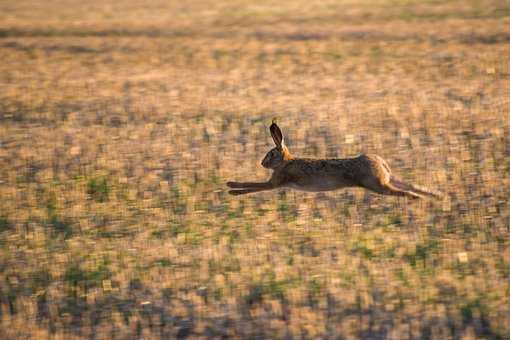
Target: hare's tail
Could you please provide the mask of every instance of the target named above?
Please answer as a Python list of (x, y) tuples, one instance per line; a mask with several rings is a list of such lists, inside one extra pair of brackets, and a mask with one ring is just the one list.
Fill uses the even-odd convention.
[(391, 178), (390, 180), (390, 184), (398, 189), (411, 192), (421, 196), (429, 196), (438, 199), (442, 198), (443, 194), (441, 192), (420, 186), (406, 183), (400, 180), (395, 178)]

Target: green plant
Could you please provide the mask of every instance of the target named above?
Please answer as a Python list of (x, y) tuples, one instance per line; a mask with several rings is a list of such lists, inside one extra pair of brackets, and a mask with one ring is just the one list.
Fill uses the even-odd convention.
[(106, 177), (99, 177), (95, 178), (88, 179), (87, 185), (87, 189), (86, 191), (90, 198), (98, 202), (105, 202), (109, 199), (110, 187)]

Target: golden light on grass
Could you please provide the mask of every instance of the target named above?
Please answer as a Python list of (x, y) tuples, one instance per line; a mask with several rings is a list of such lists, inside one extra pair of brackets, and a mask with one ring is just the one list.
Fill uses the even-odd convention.
[[(510, 338), (509, 278), (510, 274), (510, 176), (510, 50), (508, 30), (510, 7), (499, 1), (293, 1), (286, 2), (206, 1), (170, 2), (5, 2), (0, 3), (0, 333), (0, 338), (86, 337), (149, 338), (201, 337), (268, 338), (296, 337), (311, 338)], [(226, 180), (267, 177), (259, 162), (272, 144), (268, 126), (274, 116), (285, 131), (288, 145), (297, 155), (323, 157), (350, 157), (363, 152), (380, 154), (404, 180), (439, 189), (446, 194), (446, 200), (410, 202), (353, 189), (317, 194), (283, 190), (239, 197), (227, 196)]]

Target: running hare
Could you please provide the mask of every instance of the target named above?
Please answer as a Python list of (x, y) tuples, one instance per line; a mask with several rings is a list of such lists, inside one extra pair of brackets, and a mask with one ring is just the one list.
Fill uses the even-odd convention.
[(274, 120), (269, 130), (277, 147), (269, 151), (261, 162), (263, 167), (274, 170), (271, 178), (265, 182), (227, 182), (227, 186), (234, 189), (228, 192), (233, 195), (239, 195), (285, 187), (311, 192), (335, 190), (346, 187), (362, 187), (380, 194), (420, 198), (424, 196), (430, 196), (439, 198), (441, 194), (425, 188), (406, 183), (394, 177), (387, 163), (380, 157), (376, 155), (361, 155), (355, 158), (339, 159), (318, 159), (294, 158), (290, 153), (284, 142), (283, 134)]

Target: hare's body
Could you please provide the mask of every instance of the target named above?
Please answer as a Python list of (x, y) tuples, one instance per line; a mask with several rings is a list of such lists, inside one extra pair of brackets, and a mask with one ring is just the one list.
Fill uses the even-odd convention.
[(268, 153), (262, 162), (263, 166), (274, 170), (270, 179), (266, 182), (227, 182), (228, 186), (235, 189), (229, 192), (234, 195), (244, 194), (284, 187), (292, 188), (298, 190), (315, 192), (335, 190), (347, 187), (362, 187), (381, 194), (418, 198), (424, 195), (438, 197), (440, 194), (422, 187), (407, 184), (395, 178), (386, 162), (380, 157), (376, 155), (361, 155), (355, 158), (339, 159), (321, 159), (293, 158), (283, 142), (283, 134), (274, 122), (271, 126), (271, 133), (277, 146)]
[(382, 178), (385, 183), (389, 177), (389, 169), (386, 169), (384, 161), (380, 157), (373, 155), (362, 155), (356, 158), (340, 159), (318, 159), (296, 158), (287, 162), (280, 168), (276, 169), (271, 179), (274, 183), (282, 186), (304, 191), (326, 191), (339, 189), (347, 187), (361, 186), (363, 182), (372, 177)]

